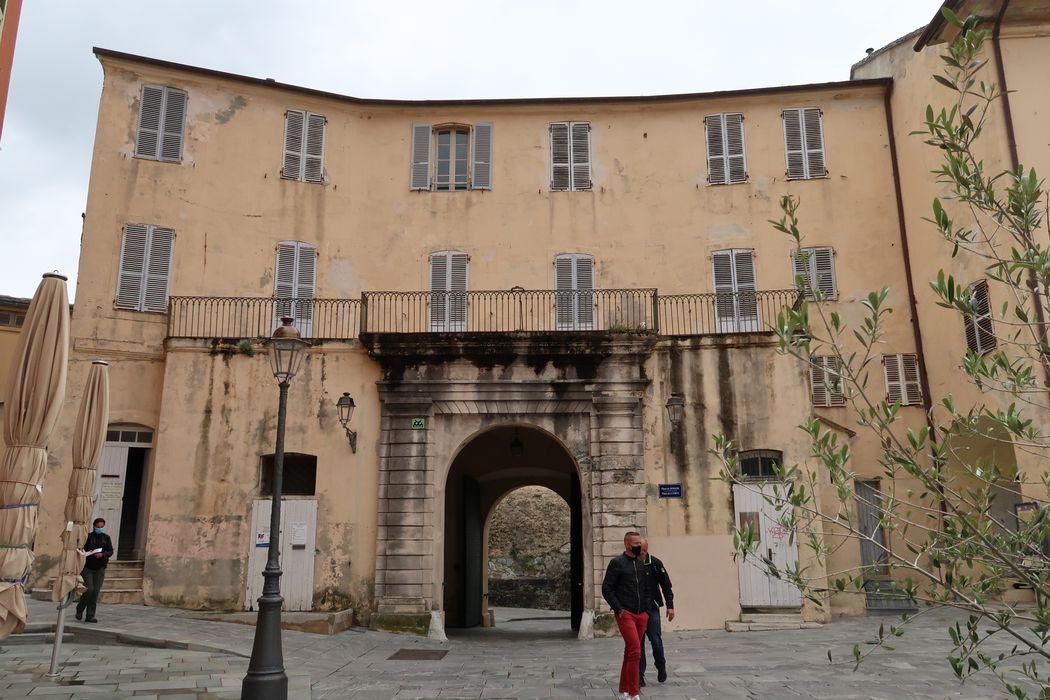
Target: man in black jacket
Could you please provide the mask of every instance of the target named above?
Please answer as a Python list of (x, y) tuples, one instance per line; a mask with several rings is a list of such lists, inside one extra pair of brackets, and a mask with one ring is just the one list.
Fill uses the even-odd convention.
[(93, 531), (88, 534), (84, 547), (86, 554), (85, 565), (81, 573), (87, 590), (81, 596), (76, 607), (76, 612), (75, 616), (77, 620), (82, 620), (86, 609), (88, 623), (97, 623), (95, 615), (97, 602), (102, 586), (108, 561), (114, 552), (111, 538), (104, 532), (105, 520), (98, 517), (93, 523)]
[(640, 694), (640, 641), (645, 632), (648, 622), (649, 612), (653, 606), (651, 598), (652, 585), (647, 581), (652, 571), (643, 565), (640, 558), (642, 549), (640, 532), (630, 531), (624, 537), (625, 551), (610, 561), (602, 585), (603, 596), (612, 609), (625, 644), (619, 684), (619, 700), (637, 700)]
[(654, 663), (658, 673), (657, 678), (660, 684), (667, 680), (667, 674), (660, 619), (660, 608), (666, 604), (667, 616), (668, 621), (673, 621), (675, 614), (671, 581), (662, 561), (648, 553), (648, 541), (642, 539), (641, 560), (644, 567), (650, 570), (650, 574), (647, 578), (650, 584), (652, 604), (645, 634), (640, 641), (640, 685), (645, 686), (646, 659), (645, 654), (645, 637), (648, 637), (653, 649)]

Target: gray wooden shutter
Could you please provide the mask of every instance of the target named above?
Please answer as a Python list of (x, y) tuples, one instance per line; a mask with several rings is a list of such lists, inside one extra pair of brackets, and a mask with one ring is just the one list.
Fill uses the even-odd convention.
[(580, 330), (589, 330), (593, 329), (595, 312), (594, 305), (594, 259), (588, 255), (575, 255), (575, 283), (577, 298), (577, 322)]
[(744, 138), (743, 114), (738, 113), (729, 113), (724, 115), (725, 125), (726, 153), (728, 173), (728, 182), (732, 184), (745, 182), (747, 178), (746, 160)]
[(987, 281), (981, 280), (970, 285), (969, 289), (971, 301), (974, 313), (964, 315), (964, 325), (967, 345), (968, 349), (980, 355), (987, 353), (996, 347), (997, 343), (992, 322)]
[(833, 407), (845, 405), (844, 387), (840, 375), (837, 357), (833, 356), (813, 356), (811, 360), (810, 368), (811, 378), (811, 397), (813, 405), (819, 407)]
[(161, 124), (164, 95), (163, 88), (158, 86), (143, 85), (141, 92), (139, 119), (135, 155), (140, 157), (151, 158), (157, 158), (159, 153)]
[(801, 110), (803, 127), (805, 137), (806, 177), (811, 178), (825, 177), (826, 173), (824, 141), (822, 126), (822, 116), (820, 108), (806, 108)]
[(837, 298), (837, 287), (834, 264), (834, 250), (829, 247), (810, 248), (810, 265), (814, 288), (818, 289), (825, 298), (832, 299)]
[(715, 251), (712, 255), (713, 278), (714, 282), (716, 321), (720, 332), (725, 332), (730, 325), (735, 329), (736, 317), (736, 304), (733, 268), (733, 250), (725, 250), (723, 251)]
[(888, 403), (900, 402), (902, 406), (922, 404), (922, 390), (918, 371), (917, 356), (913, 354), (905, 354), (892, 354), (883, 356), (885, 374), (887, 389), (887, 399)]
[(551, 191), (568, 191), (571, 186), (569, 122), (550, 124), (551, 181)]
[(475, 125), (473, 130), (474, 144), (472, 189), (492, 189), (492, 123), (480, 123)]
[(280, 242), (277, 246), (275, 269), (275, 284), (274, 295), (277, 300), (275, 304), (275, 321), (285, 317), (295, 317), (294, 301), (296, 284), (296, 260), (298, 247), (296, 242)]
[(556, 316), (556, 326), (558, 330), (572, 329), (574, 323), (575, 293), (573, 275), (573, 255), (560, 255), (555, 258)]
[(304, 112), (295, 110), (287, 110), (286, 115), (283, 162), (281, 174), (283, 178), (299, 180), (303, 178), (303, 154), (305, 116)]
[(754, 252), (750, 249), (735, 249), (734, 254), (734, 270), (737, 307), (738, 330), (742, 332), (758, 332), (757, 282), (754, 261)]
[(706, 133), (708, 166), (708, 183), (713, 184), (726, 184), (727, 170), (724, 137), (723, 120), (722, 115), (708, 115), (704, 120)]
[(124, 229), (117, 285), (117, 290), (115, 306), (119, 308), (140, 310), (141, 306), (149, 233), (149, 226), (137, 224), (127, 224)]
[(411, 171), (410, 190), (429, 190), (431, 185), (430, 179), (431, 128), (429, 124), (416, 124), (412, 125)]
[(323, 162), (325, 143), (326, 117), (308, 112), (306, 120), (306, 132), (303, 159), (303, 179), (308, 182), (323, 182)]
[(186, 111), (186, 93), (175, 89), (165, 87), (164, 91), (163, 128), (159, 157), (164, 160), (179, 161), (181, 158)]
[(803, 141), (801, 108), (785, 109), (782, 113), (784, 125), (785, 151), (786, 157), (786, 174), (788, 179), (802, 179), (806, 177), (806, 168), (805, 149)]
[(463, 253), (451, 252), (449, 258), (449, 322), (451, 331), (466, 331), (468, 305), (467, 301), (468, 285), (468, 256)]
[(296, 299), (293, 317), (298, 321), (300, 333), (305, 337), (312, 337), (312, 324), (314, 316), (313, 300), (315, 296), (316, 282), (317, 249), (308, 243), (298, 242), (296, 246), (297, 252), (294, 278), (295, 282), (294, 295)]
[(810, 272), (810, 256), (809, 249), (802, 248), (791, 250), (792, 270), (792, 277), (795, 288), (801, 290), (808, 300), (813, 298), (812, 289), (812, 280)]
[(448, 251), (432, 254), (430, 261), (430, 319), (432, 331), (445, 331), (447, 326), (448, 294)]
[(572, 122), (571, 127), (572, 146), (571, 151), (572, 175), (572, 190), (578, 190), (590, 189), (592, 185), (591, 180), (590, 124), (585, 122)]
[(174, 232), (170, 229), (158, 228), (150, 226), (148, 241), (142, 307), (142, 311), (167, 312), (167, 307), (174, 237)]

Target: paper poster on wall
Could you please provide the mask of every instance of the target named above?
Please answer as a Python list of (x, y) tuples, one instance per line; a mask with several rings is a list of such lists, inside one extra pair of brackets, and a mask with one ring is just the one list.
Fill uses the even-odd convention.
[(101, 483), (100, 498), (100, 508), (104, 510), (121, 508), (123, 495), (123, 485), (120, 481), (112, 482), (105, 481)]
[(307, 542), (307, 522), (293, 522), (291, 525), (290, 538), (291, 536), (291, 544), (294, 548), (297, 545), (305, 546)]
[(255, 547), (268, 547), (269, 543), (269, 530), (268, 528), (264, 530), (257, 530), (255, 538)]

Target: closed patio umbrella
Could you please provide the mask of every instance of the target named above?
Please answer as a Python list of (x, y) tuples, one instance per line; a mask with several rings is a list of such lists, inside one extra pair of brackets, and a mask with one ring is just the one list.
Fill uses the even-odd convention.
[(33, 559), (32, 550), (37, 529), (39, 502), (47, 461), (47, 444), (59, 417), (64, 399), (68, 356), (69, 310), (65, 277), (57, 274), (45, 274), (31, 302), (20, 334), (15, 357), (8, 376), (8, 393), (5, 399), (3, 432), (6, 449), (0, 459), (0, 640), (24, 629), (27, 613), (24, 590)]
[(97, 471), (96, 466), (103, 450), (107, 427), (109, 406), (108, 363), (97, 359), (92, 364), (76, 421), (73, 439), (72, 454), (73, 460), (65, 509), (66, 527), (62, 534), (63, 546), (58, 576), (55, 580), (52, 592), (52, 602), (62, 602), (71, 592), (83, 590), (83, 582), (80, 576), (84, 563), (84, 557), (78, 552), (85, 542), (89, 529), (89, 520), (92, 513)]

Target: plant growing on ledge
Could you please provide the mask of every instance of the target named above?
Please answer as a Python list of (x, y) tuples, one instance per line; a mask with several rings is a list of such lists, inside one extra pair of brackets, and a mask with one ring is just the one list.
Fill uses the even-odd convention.
[[(1050, 352), (1043, 319), (1047, 318), (1050, 253), (1039, 241), (1047, 240), (1047, 196), (1035, 172), (1022, 167), (991, 173), (975, 148), (1003, 96), (998, 87), (981, 79), (986, 32), (978, 28), (976, 16), (962, 21), (945, 8), (944, 17), (960, 31), (943, 56), (944, 70), (933, 79), (952, 94), (948, 108), (927, 107), (921, 135), (944, 156), (935, 181), (951, 195), (933, 202), (930, 222), (951, 246), (951, 257), (978, 262), (984, 274), (969, 286), (942, 269), (929, 284), (938, 306), (956, 312), (970, 348), (959, 364), (980, 398), (963, 407), (951, 394), (935, 397), (922, 427), (919, 414), (902, 411), (902, 403), (911, 403), (904, 380), (899, 398), (877, 395), (882, 341), (890, 313), (888, 288), (872, 291), (863, 299), (860, 323), (849, 325), (817, 288), (812, 300), (784, 310), (777, 319), (778, 350), (820, 370), (814, 373), (880, 447), (879, 470), (862, 476), (881, 479), (881, 489), (858, 488), (849, 445), (815, 416), (801, 421), (812, 447), (809, 463), (776, 465), (777, 483), (762, 494), (790, 538), (809, 551), (805, 562), (783, 567), (759, 550), (755, 530), (748, 524), (734, 532), (735, 556), (750, 558), (766, 575), (792, 583), (816, 606), (827, 606), (831, 595), (857, 595), (911, 605), (915, 610), (850, 650), (855, 665), (905, 632), (909, 620), (943, 606), (965, 613), (946, 630), (952, 649), (947, 661), (962, 682), (975, 673), (995, 674), (1011, 698), (1050, 698), (1050, 602), (1050, 388)], [(741, 476), (736, 444), (719, 434), (711, 451), (722, 461), (721, 478), (734, 484), (752, 485)], [(802, 255), (798, 200), (789, 196), (781, 199), (782, 216), (772, 226), (792, 238)], [(1001, 594), (1016, 587), (1032, 592), (1027, 604), (1007, 602)], [(861, 564), (831, 569), (849, 558), (836, 554), (868, 551)], [(1027, 474), (1016, 467), (1019, 455), (1046, 470)]]
[(240, 341), (238, 345), (238, 349), (240, 353), (249, 357), (254, 357), (255, 351), (251, 341), (246, 339)]

